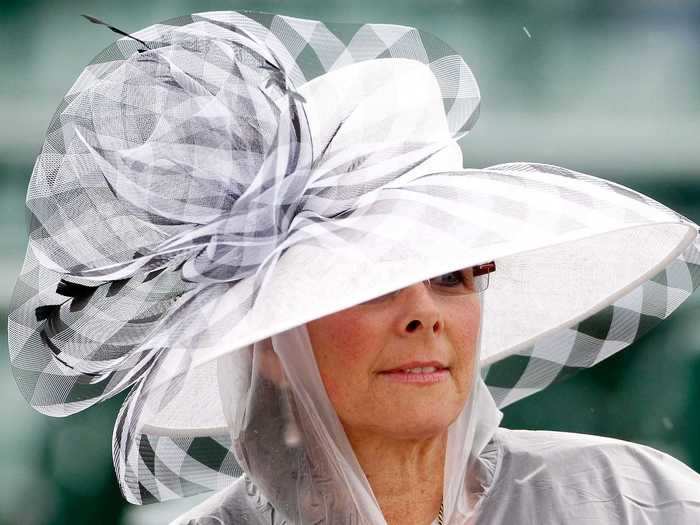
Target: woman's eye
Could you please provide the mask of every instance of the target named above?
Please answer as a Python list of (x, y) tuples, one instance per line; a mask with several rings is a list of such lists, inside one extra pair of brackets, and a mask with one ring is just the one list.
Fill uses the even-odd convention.
[(435, 284), (442, 286), (457, 286), (463, 284), (464, 278), (461, 271), (454, 271), (437, 277), (430, 280)]

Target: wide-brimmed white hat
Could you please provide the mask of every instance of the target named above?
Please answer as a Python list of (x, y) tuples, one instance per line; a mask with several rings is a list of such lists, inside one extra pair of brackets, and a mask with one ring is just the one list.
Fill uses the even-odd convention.
[(75, 413), (131, 387), (114, 430), (114, 458), (122, 489), (129, 501), (143, 504), (225, 487), (238, 473), (219, 396), (217, 358), (291, 328), (431, 277), (495, 260), (483, 316), (481, 373), (500, 407), (538, 391), (578, 369), (590, 367), (632, 343), (686, 300), (700, 282), (698, 225), (653, 200), (624, 186), (554, 166), (516, 162), (483, 169), (464, 169), (457, 140), (473, 126), (479, 111), (479, 88), (464, 60), (438, 39), (408, 26), (332, 24), (259, 13), (204, 12), (155, 25), (117, 42), (97, 57), (71, 88), (56, 112), (30, 181), (27, 203), (32, 218), (28, 252), (13, 296), (8, 326), (11, 362), (20, 390), (35, 409), (55, 417)]

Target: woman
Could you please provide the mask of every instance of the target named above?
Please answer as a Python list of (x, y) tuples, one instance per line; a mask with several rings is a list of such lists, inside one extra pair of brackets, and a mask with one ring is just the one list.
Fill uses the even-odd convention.
[[(475, 458), (499, 423), (500, 415), (480, 380), (476, 381), (481, 300), (488, 273), (474, 278), (472, 269), (447, 274), (322, 318), (255, 345), (252, 354), (251, 380), (228, 383), (243, 390), (226, 390), (221, 403), (229, 413), (244, 406), (245, 416), (228, 416), (236, 453), (248, 475), (195, 511), (230, 523), (265, 507), (270, 511), (255, 519), (274, 519), (274, 508), (293, 523), (377, 521), (384, 519), (390, 523), (430, 523), (442, 508), (443, 488), (465, 514), (474, 502), (463, 498), (486, 480), (473, 476), (467, 492), (464, 477), (470, 455)], [(237, 354), (220, 358), (219, 383), (243, 367)], [(285, 413), (288, 398), (294, 407)]]
[(149, 503), (217, 489), (219, 493), (178, 522), (285, 523), (620, 523), (697, 521), (700, 505), (700, 478), (687, 467), (652, 449), (601, 438), (499, 430), (500, 408), (541, 389), (576, 369), (590, 367), (628, 345), (687, 298), (700, 282), (698, 226), (667, 208), (623, 186), (553, 166), (518, 163), (465, 171), (456, 140), (469, 130), (478, 116), (479, 90), (467, 64), (444, 43), (412, 28), (377, 24), (337, 25), (257, 13), (200, 13), (149, 27), (117, 42), (89, 66), (60, 105), (32, 175), (26, 202), (33, 216), (28, 253), (14, 294), (9, 323), (11, 362), (20, 389), (35, 408), (50, 415), (69, 415), (131, 387), (114, 429), (114, 461), (122, 491), (131, 503)]

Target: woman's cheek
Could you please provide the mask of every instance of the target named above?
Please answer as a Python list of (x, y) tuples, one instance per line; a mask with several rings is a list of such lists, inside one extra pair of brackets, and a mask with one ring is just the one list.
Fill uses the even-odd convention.
[(338, 385), (339, 383), (336, 378), (330, 375), (321, 373), (322, 379), (328, 397), (335, 406), (336, 401), (338, 398)]
[(381, 339), (381, 335), (377, 333), (376, 326), (381, 323), (376, 319), (369, 319), (364, 315), (360, 315), (350, 310), (329, 316), (324, 320), (325, 348), (334, 350), (333, 360), (344, 364), (355, 365), (370, 358), (372, 353), (376, 353), (375, 349)]

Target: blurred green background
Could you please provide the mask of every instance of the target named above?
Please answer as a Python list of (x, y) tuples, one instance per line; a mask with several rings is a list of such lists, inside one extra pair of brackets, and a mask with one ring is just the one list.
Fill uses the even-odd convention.
[[(207, 0), (79, 1), (4, 0), (0, 5), (0, 229), (0, 348), (0, 524), (162, 524), (203, 498), (141, 507), (127, 506), (120, 495), (111, 464), (111, 427), (124, 395), (68, 419), (51, 419), (34, 412), (20, 396), (9, 369), (6, 344), (6, 310), (26, 246), (24, 200), (32, 166), (55, 107), (86, 64), (117, 36), (78, 17), (82, 13), (93, 14), (129, 32), (186, 13), (211, 10), (252, 9), (330, 21), (397, 23), (416, 26), (438, 35), (464, 56), (476, 75), (482, 90), (482, 113), (475, 130), (462, 140), (466, 168), (519, 160), (551, 163), (615, 180), (651, 196), (700, 223), (700, 145), (700, 3), (688, 0), (541, 0), (492, 2), (487, 0), (377, 1), (216, 2)], [(700, 297), (688, 300), (665, 322), (632, 347), (595, 368), (506, 409), (504, 425), (513, 428), (546, 429), (600, 434), (659, 447), (700, 471)]]

